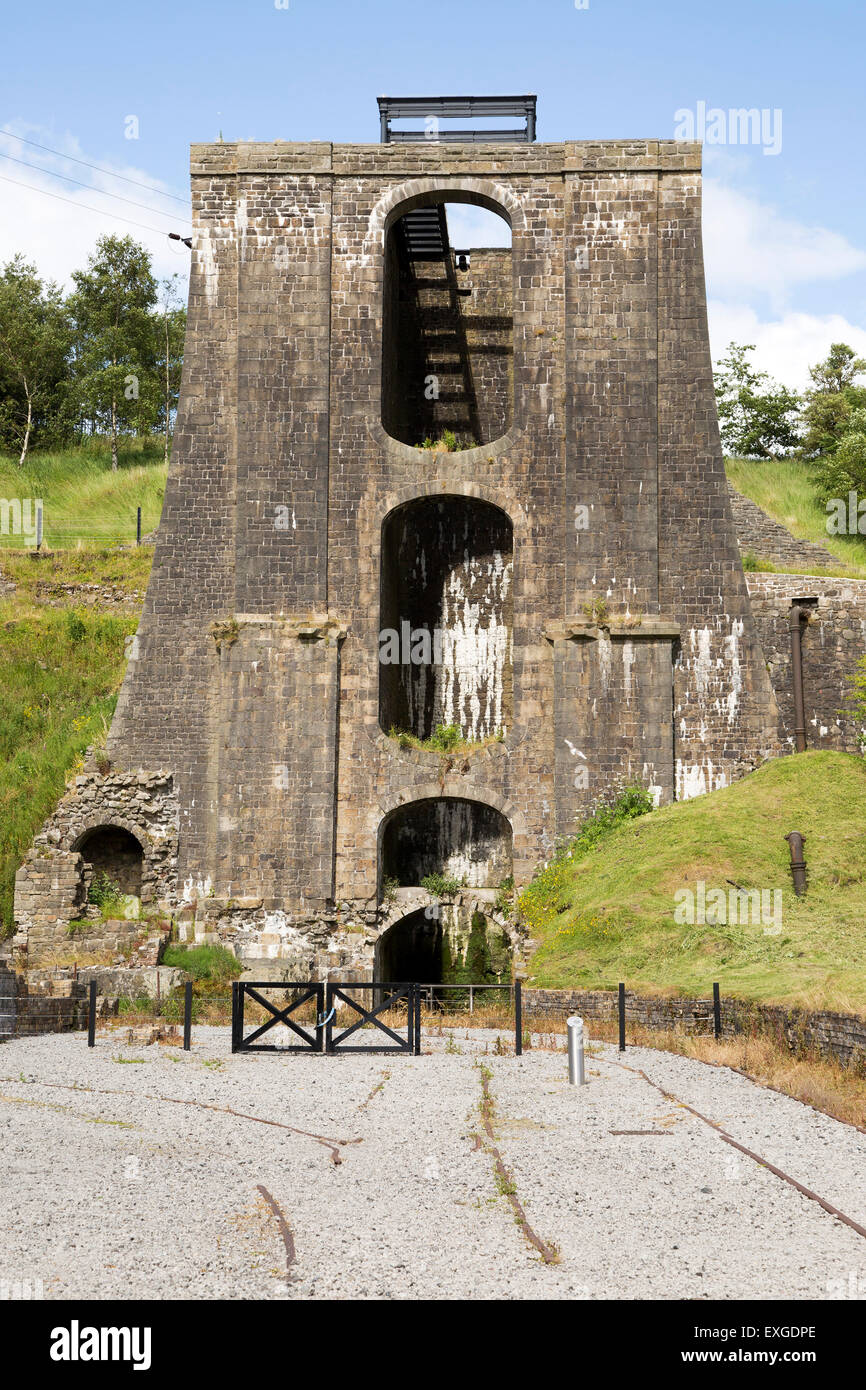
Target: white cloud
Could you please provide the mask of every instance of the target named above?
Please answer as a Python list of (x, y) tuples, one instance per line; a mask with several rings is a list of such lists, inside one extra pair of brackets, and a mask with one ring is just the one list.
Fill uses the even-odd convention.
[[(41, 168), (37, 169), (0, 157), (0, 263), (6, 262), (19, 252), (36, 265), (42, 277), (56, 281), (65, 289), (71, 288), (71, 271), (84, 267), (99, 235), (131, 235), (151, 252), (156, 277), (179, 273), (185, 286), (191, 254), (184, 245), (167, 240), (169, 230), (189, 235), (189, 211), (181, 203), (74, 162), (75, 158), (108, 168), (107, 163), (83, 150), (72, 135), (59, 136), (22, 121), (7, 121), (0, 135), (0, 153)], [(161, 182), (147, 171), (132, 165), (117, 165), (110, 171), (158, 188)], [(21, 141), (21, 135), (63, 153), (55, 155)], [(51, 176), (48, 171), (87, 183), (88, 188)], [(132, 206), (107, 195), (109, 191), (143, 206)]]
[(708, 307), (711, 348), (714, 362), (718, 362), (730, 342), (755, 344), (756, 352), (750, 357), (753, 364), (787, 386), (800, 391), (809, 385), (808, 368), (826, 357), (832, 343), (844, 342), (866, 358), (866, 329), (853, 324), (841, 314), (816, 315), (790, 311), (771, 321), (762, 321), (752, 307), (711, 300)]
[(711, 346), (714, 363), (719, 361), (730, 342), (755, 344), (754, 364), (787, 386), (801, 390), (809, 385), (808, 368), (824, 358), (833, 342), (845, 342), (866, 357), (866, 329), (837, 312), (809, 313), (795, 309), (798, 290), (805, 285), (838, 280), (866, 269), (866, 253), (840, 233), (780, 216), (774, 208), (711, 177), (704, 185), (703, 233)]
[(704, 183), (703, 218), (703, 239), (708, 291), (713, 298), (735, 295), (740, 301), (767, 295), (776, 313), (781, 311), (798, 285), (825, 280), (833, 280), (866, 268), (866, 252), (851, 244), (843, 235), (820, 226), (812, 226), (782, 217), (771, 207), (712, 178)]

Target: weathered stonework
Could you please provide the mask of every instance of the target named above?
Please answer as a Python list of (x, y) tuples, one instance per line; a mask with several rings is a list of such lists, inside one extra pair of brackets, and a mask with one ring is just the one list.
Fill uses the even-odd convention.
[[(171, 774), (160, 772), (117, 772), (106, 764), (102, 773), (94, 763), (72, 783), (54, 813), (41, 830), (16, 875), (14, 952), (31, 963), (56, 954), (68, 955), (74, 946), (80, 953), (127, 951), (147, 927), (139, 918), (140, 909), (171, 914), (184, 887), (177, 880), (177, 839), (178, 809)], [(110, 864), (116, 881), (132, 895), (129, 919), (104, 920), (99, 909), (88, 903), (88, 892), (95, 870), (105, 862)], [(99, 855), (100, 841), (107, 829), (113, 863)], [(117, 832), (121, 832), (134, 853), (116, 850)], [(123, 884), (124, 873), (137, 873), (136, 883)], [(134, 865), (137, 846), (139, 863)]]
[(733, 519), (741, 552), (788, 569), (801, 568), (805, 573), (826, 569), (837, 573), (842, 566), (838, 558), (821, 545), (797, 538), (750, 499), (740, 494), (729, 484)]
[(860, 736), (866, 732), (853, 717), (851, 708), (852, 684), (858, 662), (866, 653), (866, 580), (766, 573), (751, 573), (747, 576), (753, 613), (779, 709), (779, 734), (786, 751), (794, 749), (794, 712), (790, 615), (792, 603), (812, 600), (801, 634), (805, 718), (808, 748), (829, 748), (854, 753), (860, 751)]
[[(383, 857), (392, 820), (427, 825), (431, 802), (469, 805), (469, 813), (439, 818), (469, 839), (439, 847), (438, 871), (466, 859), (466, 844), (492, 846), (485, 863), (470, 855), (472, 884), (494, 891), (512, 872), (519, 888), (581, 813), (623, 780), (643, 780), (664, 801), (720, 787), (778, 750), (775, 700), (754, 628), (734, 531), (716, 422), (701, 253), (699, 146), (655, 140), (513, 145), (212, 144), (192, 147), (193, 257), (183, 383), (171, 466), (150, 583), (108, 743), (108, 757), (133, 780), (158, 767), (170, 770), (178, 839), (146, 864), (153, 895), (191, 904), (184, 930), (230, 940), (246, 961), (279, 961), (304, 974), (373, 970), (377, 945), (395, 920), (385, 898)], [(419, 449), (385, 431), (399, 363), (383, 360), (388, 234), (405, 213), (443, 201), (473, 201), (503, 214), (512, 225), (512, 255), (472, 254), (473, 296), (495, 322), (486, 344), (462, 318), (475, 393), (481, 444), (452, 453)], [(398, 580), (386, 582), (388, 518), (422, 520), (442, 501), (465, 550), (432, 586), (428, 624), (441, 616), (450, 663), (418, 719), (422, 734), (451, 709), (464, 732), (490, 735), (501, 718), (503, 739), (449, 757), (400, 745), (383, 721), (379, 635), (384, 615), (401, 617)], [(29, 859), (22, 890), (33, 918), (39, 878)], [(445, 303), (440, 286), (429, 284), (425, 312)], [(104, 814), (103, 788), (89, 789), (94, 814)], [(64, 831), (50, 854), (75, 851)], [(503, 320), (511, 316), (510, 342), (502, 349)], [(461, 698), (448, 703), (455, 672)]]

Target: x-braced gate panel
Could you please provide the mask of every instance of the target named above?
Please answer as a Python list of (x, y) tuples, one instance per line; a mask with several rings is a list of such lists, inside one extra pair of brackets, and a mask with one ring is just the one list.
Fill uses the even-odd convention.
[[(324, 1016), (324, 984), (307, 982), (235, 981), (232, 986), (232, 1052), (246, 1051), (255, 1052), (323, 1052)], [(248, 1035), (244, 1037), (245, 999), (247, 998), (273, 1015)], [(300, 1040), (281, 1045), (274, 1042), (263, 1043), (258, 1040), (279, 1023), (284, 1024), (287, 1029)], [(264, 990), (299, 991), (298, 995), (281, 1009), (258, 991)], [(315, 1022), (304, 1025), (294, 1020), (289, 1016), (311, 1000), (315, 1000)]]
[[(338, 982), (322, 983), (258, 981), (235, 981), (232, 987), (232, 1052), (414, 1053), (420, 1054), (420, 990), (413, 984)], [(246, 1000), (266, 1010), (271, 1016), (244, 1037)], [(297, 1040), (283, 1044), (259, 1041), (278, 1024), (283, 1024)], [(290, 1016), (310, 1001), (315, 1001), (315, 1021), (301, 1023)], [(281, 1008), (263, 994), (262, 990), (285, 992), (297, 991), (297, 995)], [(396, 1029), (386, 1024), (382, 1015), (395, 1012), (402, 1013), (405, 1001), (405, 1036), (401, 1022)], [(338, 1008), (351, 1010), (358, 1017), (346, 1026), (334, 1024)], [(345, 991), (374, 991), (371, 1007), (367, 1008)], [(348, 1042), (360, 1029), (374, 1029), (374, 1038), (368, 1043)]]
[[(400, 984), (380, 982), (368, 984), (328, 982), (325, 1006), (326, 1028), (326, 1049), (328, 1053), (420, 1053), (420, 992), (414, 984)], [(381, 1015), (389, 1011), (400, 1010), (406, 1000), (406, 1036), (386, 1025)], [(385, 1035), (390, 1041), (379, 1040), (366, 1044), (347, 1045), (348, 1040), (361, 1029), (370, 1026)], [(334, 1032), (337, 1004), (355, 1011), (358, 1016), (355, 1021), (338, 1032)], [(369, 1010), (348, 994), (346, 990), (375, 992)], [(379, 1003), (375, 1003), (375, 993), (383, 995)]]

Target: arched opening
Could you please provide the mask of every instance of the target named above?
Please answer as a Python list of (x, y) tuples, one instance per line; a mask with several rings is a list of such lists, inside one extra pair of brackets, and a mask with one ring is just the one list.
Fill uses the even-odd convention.
[(395, 983), (406, 982), (453, 987), (433, 994), (434, 1004), (463, 1002), (462, 986), (509, 983), (511, 977), (512, 949), (507, 932), (477, 903), (452, 901), (433, 903), (406, 916), (386, 931), (377, 943), (374, 967), (374, 980)]
[(512, 699), (513, 527), (505, 513), (489, 503), (466, 497), (444, 496), (416, 499), (394, 511), (385, 520), (381, 533), (379, 726), (387, 733), (405, 733), (423, 741), (431, 737), (439, 726), (458, 729), (460, 738), (471, 741), (502, 737), (510, 724)]
[(383, 826), (380, 855), (382, 880), (396, 881), (399, 886), (426, 886), (424, 881), (436, 876), (458, 887), (495, 888), (512, 875), (512, 833), (508, 820), (495, 808), (483, 803), (455, 797), (440, 797), (420, 800), (399, 808), (388, 817)]
[(89, 889), (97, 878), (104, 884), (109, 881), (123, 895), (141, 897), (144, 854), (142, 845), (132, 833), (121, 827), (104, 825), (92, 829), (85, 833), (74, 846), (81, 855), (85, 863), (85, 878)]
[(513, 328), (511, 227), (504, 210), (477, 197), (443, 193), (424, 196), (390, 224), (385, 237), (382, 386), (382, 425), (390, 436), (411, 446), (462, 449), (492, 442), (509, 431), (513, 413)]

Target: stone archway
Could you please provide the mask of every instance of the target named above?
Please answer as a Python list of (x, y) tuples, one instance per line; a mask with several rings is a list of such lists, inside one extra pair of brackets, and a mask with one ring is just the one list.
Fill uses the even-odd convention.
[(78, 835), (72, 847), (80, 854), (88, 887), (99, 876), (116, 886), (123, 895), (142, 897), (145, 863), (145, 852), (141, 839), (129, 829), (117, 824), (103, 823), (91, 827)]

